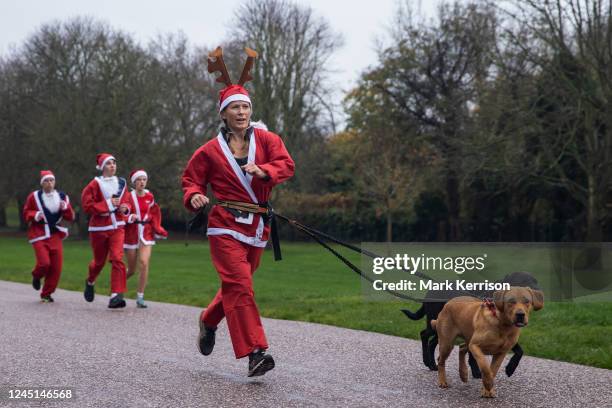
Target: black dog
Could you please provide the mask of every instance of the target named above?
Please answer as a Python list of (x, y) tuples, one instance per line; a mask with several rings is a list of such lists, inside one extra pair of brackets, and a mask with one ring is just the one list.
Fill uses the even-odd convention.
[[(427, 319), (426, 328), (420, 334), (422, 345), (422, 352), (424, 365), (434, 371), (438, 370), (435, 360), (435, 350), (438, 343), (438, 339), (436, 331), (431, 327), (431, 321), (437, 318), (447, 301), (458, 296), (465, 296), (467, 293), (460, 291), (437, 291), (431, 290), (426, 293), (425, 300), (420, 309), (415, 312), (406, 309), (402, 309), (403, 313), (412, 320), (421, 320), (425, 315)], [(496, 282), (505, 283), (509, 283), (513, 286), (521, 286), (539, 290), (540, 289), (536, 279), (528, 273), (524, 272), (515, 272), (505, 276), (503, 279)], [(511, 376), (518, 366), (524, 352), (518, 343), (512, 348), (513, 355), (505, 369), (507, 376)], [(476, 362), (471, 353), (468, 353), (468, 361), (474, 378), (481, 378), (481, 372)], [(492, 297), (493, 293), (490, 291), (482, 291), (480, 292), (473, 292), (473, 295), (483, 297)]]

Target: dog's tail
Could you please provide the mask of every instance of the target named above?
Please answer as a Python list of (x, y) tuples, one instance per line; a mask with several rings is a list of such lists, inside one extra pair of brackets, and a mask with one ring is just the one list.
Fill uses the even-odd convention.
[(414, 320), (418, 320), (422, 319), (425, 315), (424, 306), (422, 305), (420, 309), (415, 312), (411, 312), (410, 310), (405, 309), (401, 309), (401, 310), (409, 319)]
[(437, 319), (433, 319), (431, 322), (431, 325), (433, 329), (437, 331), (436, 327), (437, 325)]

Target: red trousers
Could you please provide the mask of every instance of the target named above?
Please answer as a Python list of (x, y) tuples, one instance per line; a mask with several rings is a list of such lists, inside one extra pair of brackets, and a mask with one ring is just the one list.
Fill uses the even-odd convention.
[(88, 281), (94, 283), (105, 265), (108, 256), (111, 264), (111, 292), (116, 293), (122, 293), (126, 292), (126, 268), (123, 259), (123, 252), (124, 236), (125, 232), (123, 228), (119, 228), (114, 230), (89, 232), (90, 241), (93, 251), (93, 258), (89, 265), (89, 270)]
[(50, 238), (38, 241), (32, 243), (36, 258), (36, 264), (32, 272), (33, 277), (40, 279), (44, 279), (44, 284), (40, 295), (41, 297), (51, 295), (57, 287), (60, 278), (62, 267), (63, 256), (62, 235), (56, 232), (51, 234)]
[(267, 349), (268, 345), (254, 297), (252, 277), (259, 264), (263, 249), (240, 242), (227, 235), (208, 236), (213, 263), (221, 280), (221, 287), (210, 304), (201, 314), (201, 319), (207, 327), (215, 328), (225, 316), (236, 358), (245, 357), (255, 349)]

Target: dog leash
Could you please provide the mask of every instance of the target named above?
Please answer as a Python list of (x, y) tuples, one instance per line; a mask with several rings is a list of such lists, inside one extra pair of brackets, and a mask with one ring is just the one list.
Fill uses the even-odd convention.
[[(279, 214), (275, 215), (287, 222), (295, 228), (309, 236), (339, 259), (353, 271), (369, 282), (374, 284), (375, 280), (368, 276), (358, 267), (326, 243), (308, 227), (294, 220), (288, 218)], [(418, 298), (403, 294), (390, 289), (382, 289), (386, 292), (397, 298), (413, 301), (418, 303), (422, 303), (426, 300), (422, 298)], [(362, 252), (360, 248), (354, 247), (355, 251), (366, 254), (364, 253), (368, 251)], [(333, 241), (343, 246), (344, 244), (335, 239)], [(354, 246), (349, 244), (349, 248)]]
[[(381, 258), (377, 254), (336, 238), (328, 234), (308, 226), (274, 211), (273, 207), (268, 202), (260, 204), (249, 203), (225, 200), (218, 200), (217, 205), (234, 210), (262, 215), (271, 220), (271, 235), (275, 256), (275, 260), (282, 260), (275, 218), (277, 217), (286, 222), (293, 227), (310, 237), (334, 255), (348, 267), (353, 271), (369, 282), (374, 284), (375, 280), (368, 276), (358, 267), (341, 254), (324, 242), (322, 238), (335, 243), (353, 251), (367, 256), (371, 258)], [(382, 289), (386, 292), (395, 297), (420, 303), (427, 301), (425, 298), (417, 298), (389, 289)], [(202, 223), (204, 216), (204, 211), (202, 208), (192, 219), (188, 224), (188, 231), (196, 224)], [(413, 275), (432, 281), (437, 282), (439, 281), (419, 271), (415, 271)], [(466, 290), (457, 290), (484, 301), (486, 298)]]

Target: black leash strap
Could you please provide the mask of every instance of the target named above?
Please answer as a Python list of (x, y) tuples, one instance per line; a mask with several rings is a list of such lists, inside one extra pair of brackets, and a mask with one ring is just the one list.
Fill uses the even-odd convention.
[[(327, 234), (293, 220), (280, 214), (276, 213), (276, 216), (282, 219), (299, 230), (307, 234), (331, 252), (355, 272), (365, 279), (372, 283), (375, 282), (371, 278), (364, 274), (362, 270), (357, 267), (332, 248), (322, 241), (319, 237), (323, 237), (331, 241), (361, 254), (374, 258), (380, 258), (379, 255), (338, 239)], [(401, 293), (385, 289), (385, 291), (396, 297), (404, 299), (411, 300), (418, 302), (423, 302), (427, 299), (419, 299), (405, 295)], [(416, 271), (411, 274), (430, 281), (437, 282), (437, 280), (419, 271)], [(484, 300), (485, 298), (473, 292), (465, 290), (457, 290), (471, 296)]]
[[(236, 210), (258, 214), (262, 215), (271, 222), (271, 228), (270, 235), (273, 247), (275, 261), (282, 260), (276, 217), (281, 219), (290, 225), (309, 236), (339, 259), (353, 271), (371, 283), (375, 281), (368, 276), (359, 268), (342, 255), (332, 248), (320, 238), (323, 238), (371, 258), (381, 258), (378, 255), (354, 245), (338, 239), (328, 234), (308, 226), (275, 212), (269, 203), (260, 204), (256, 204), (226, 201), (219, 201), (217, 204), (223, 207), (231, 208)], [(398, 298), (418, 302), (423, 302), (427, 299), (416, 298), (388, 289), (382, 289), (386, 292)], [(192, 219), (189, 223), (189, 231), (193, 224), (198, 224), (198, 218), (200, 223), (204, 217), (204, 211), (200, 211)], [(413, 275), (432, 281), (437, 280), (421, 272), (416, 271)], [(480, 298), (482, 297), (467, 291), (461, 291), (476, 297)]]
[(272, 209), (271, 211), (270, 219), (271, 225), (271, 232), (270, 230), (272, 245), (273, 245), (274, 257), (275, 261), (279, 261), (282, 260), (281, 248), (280, 247), (280, 242), (278, 234), (278, 227), (275, 214)]
[[(335, 250), (326, 243), (310, 228), (294, 220), (288, 218), (277, 213), (276, 216), (282, 219), (309, 236), (329, 251), (339, 259), (353, 271), (369, 282), (374, 284), (374, 280), (368, 276), (359, 268), (342, 255)], [(425, 299), (416, 298), (388, 289), (382, 289), (386, 292), (395, 297), (416, 302), (424, 302)], [(348, 246), (344, 243), (332, 237), (334, 242), (351, 248), (356, 251), (370, 256), (370, 254), (376, 257), (376, 255), (367, 251), (363, 251), (359, 248), (350, 244)], [(322, 235), (327, 236), (329, 235), (321, 233)]]

